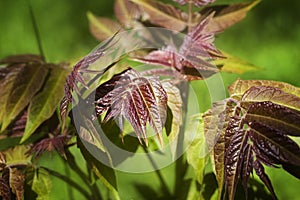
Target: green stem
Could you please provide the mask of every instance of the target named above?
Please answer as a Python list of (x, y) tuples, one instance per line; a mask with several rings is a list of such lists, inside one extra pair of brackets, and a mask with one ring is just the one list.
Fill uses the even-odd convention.
[(93, 195), (94, 199), (102, 199), (102, 196), (97, 186), (97, 185), (96, 181), (93, 181), (93, 172), (91, 168), (90, 168), (88, 164), (86, 164), (86, 167), (88, 171), (88, 177), (91, 183), (92, 183), (91, 188), (92, 186)]
[(153, 159), (149, 153), (148, 149), (144, 146), (143, 145), (143, 149), (147, 156), (151, 164), (155, 170), (155, 172), (157, 176), (160, 181), (163, 192), (169, 197), (171, 197), (171, 194), (166, 183), (166, 182), (163, 177), (161, 173), (158, 169), (158, 167)]
[(43, 50), (42, 45), (40, 34), (37, 23), (36, 18), (33, 11), (32, 6), (30, 2), (30, 0), (27, 0), (27, 2), (30, 14), (31, 19), (33, 26), (34, 31), (36, 38), (38, 46), (39, 52), (42, 57), (43, 61), (46, 62), (46, 60), (45, 55)]
[(71, 185), (81, 193), (86, 199), (90, 199), (90, 195), (87, 191), (74, 181), (68, 177), (61, 174), (55, 171), (45, 167), (40, 167), (45, 170), (49, 173), (49, 174), (58, 178), (70, 185)]

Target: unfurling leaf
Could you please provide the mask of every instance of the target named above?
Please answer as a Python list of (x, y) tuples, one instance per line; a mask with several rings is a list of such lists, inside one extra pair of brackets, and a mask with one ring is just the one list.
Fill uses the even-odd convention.
[(143, 17), (151, 23), (171, 30), (180, 31), (184, 30), (187, 27), (188, 15), (182, 11), (169, 4), (166, 4), (159, 2), (151, 0), (130, 0), (134, 3), (139, 6), (140, 10), (144, 12), (145, 13)]
[[(77, 85), (79, 83), (83, 84), (82, 85), (87, 87), (85, 82), (83, 78), (83, 73), (89, 73), (88, 67), (91, 65), (107, 53), (108, 49), (112, 44), (111, 44), (114, 39), (114, 35), (102, 45), (95, 50), (91, 53), (83, 58), (74, 66), (72, 71), (67, 78), (64, 88), (64, 96), (60, 103), (60, 114), (62, 122), (62, 130), (64, 130), (65, 122), (66, 119), (68, 114), (69, 104), (71, 103), (72, 99), (72, 93), (74, 89), (77, 92), (79, 92)], [(110, 64), (112, 65), (100, 67), (99, 71), (97, 73), (100, 75), (113, 66), (115, 63)]]
[(30, 155), (35, 153), (36, 155), (36, 157), (38, 157), (43, 153), (46, 151), (50, 152), (57, 151), (61, 156), (66, 157), (64, 149), (68, 142), (71, 138), (71, 136), (67, 135), (59, 135), (55, 136), (51, 136), (53, 137), (43, 139), (37, 143), (33, 145), (29, 151), (26, 153)]
[(143, 77), (136, 71), (130, 68), (114, 76), (108, 81), (102, 84), (97, 88), (96, 95), (96, 112), (98, 116), (107, 111), (104, 121), (105, 122), (111, 119), (116, 119), (122, 132), (123, 126), (123, 118), (127, 119), (131, 124), (139, 140), (142, 138), (147, 146), (148, 142), (146, 132), (146, 126), (148, 122), (152, 128), (163, 146), (162, 131), (166, 119), (167, 101), (167, 95), (160, 81), (157, 77)]
[(171, 68), (185, 79), (188, 80), (194, 80), (203, 79), (208, 77), (218, 72), (219, 70), (211, 61), (214, 59), (224, 58), (221, 52), (217, 50), (213, 44), (214, 38), (214, 32), (208, 32), (206, 29), (208, 24), (212, 17), (212, 14), (202, 21), (190, 32), (185, 37), (178, 51), (175, 46), (168, 45), (165, 49), (153, 51), (149, 53), (146, 57), (140, 60), (141, 62), (169, 67)]
[[(298, 170), (300, 166), (300, 147), (288, 136), (300, 136), (300, 106), (299, 89), (286, 83), (267, 81), (243, 81), (239, 80), (230, 87), (231, 98), (223, 102), (219, 102), (219, 106), (214, 106), (204, 117), (208, 127), (213, 127), (205, 129), (207, 139), (213, 137), (216, 142), (214, 149), (214, 161), (218, 183), (224, 183), (228, 190), (229, 199), (234, 199), (235, 193), (239, 178), (242, 178), (242, 182), (247, 196), (247, 186), (250, 175), (254, 169), (256, 173), (267, 187), (276, 200), (276, 196), (270, 180), (264, 170), (264, 165), (272, 167), (282, 167), (288, 172), (296, 177), (300, 177), (300, 171)], [(228, 102), (232, 102), (229, 107)]]
[(248, 11), (250, 10), (261, 1), (259, 0), (253, 0), (255, 1), (244, 3), (239, 3), (227, 5), (219, 5), (206, 7), (206, 8), (200, 11), (200, 14), (205, 16), (210, 14), (214, 12), (215, 13), (213, 18), (208, 26), (208, 30), (214, 32), (221, 32), (245, 18)]
[(0, 86), (1, 88), (0, 93), (1, 97), (1, 108), (3, 105), (3, 109), (1, 109), (0, 124), (2, 122), (1, 131), (4, 131), (7, 127), (23, 110), (28, 104), (36, 93), (39, 91), (43, 84), (48, 72), (48, 64), (44, 63), (41, 57), (36, 56), (32, 55), (21, 55), (9, 57), (0, 61), (0, 64), (7, 64), (7, 73), (1, 82)]

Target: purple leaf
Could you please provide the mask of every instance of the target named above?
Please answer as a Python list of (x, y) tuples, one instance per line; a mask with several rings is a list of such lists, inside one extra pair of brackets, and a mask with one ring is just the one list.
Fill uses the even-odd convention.
[[(224, 58), (221, 52), (217, 50), (213, 44), (214, 38), (214, 32), (208, 32), (206, 28), (208, 24), (211, 19), (212, 15), (211, 15), (206, 18), (187, 35), (185, 37), (178, 51), (175, 46), (176, 45), (171, 44), (163, 49), (150, 52), (145, 58), (139, 59), (142, 62), (149, 64), (160, 65), (172, 68), (175, 71), (179, 72), (181, 75), (181, 77), (187, 80), (197, 80), (206, 78), (218, 72), (220, 70), (211, 62), (213, 59)], [(177, 74), (177, 78), (179, 77)]]
[[(71, 73), (68, 77), (66, 81), (65, 88), (65, 94), (60, 104), (60, 114), (62, 122), (62, 130), (64, 129), (66, 117), (67, 117), (68, 113), (69, 104), (71, 103), (72, 99), (72, 91), (75, 90), (78, 92), (77, 83), (81, 83), (83, 86), (87, 87), (86, 84), (83, 79), (83, 73), (87, 73), (89, 72), (87, 68), (92, 64), (102, 57), (105, 53), (106, 54), (108, 50), (113, 44), (111, 44), (115, 37), (115, 35), (112, 37), (102, 45), (90, 54), (85, 57), (78, 62), (73, 68), (72, 72)], [(112, 63), (112, 64), (106, 67), (102, 70), (97, 73), (100, 75), (102, 74), (114, 65), (116, 63)]]
[(195, 6), (200, 7), (206, 5), (207, 5), (214, 2), (216, 0), (175, 0), (173, 1), (177, 2), (182, 5), (186, 5), (185, 4), (190, 2), (194, 4)]
[(105, 122), (111, 119), (117, 119), (117, 120), (122, 131), (123, 118), (127, 119), (131, 124), (134, 129), (139, 141), (141, 137), (147, 145), (146, 124), (150, 124), (157, 136), (161, 144), (163, 145), (162, 135), (162, 130), (166, 119), (167, 95), (160, 81), (157, 77), (143, 77), (136, 71), (130, 68), (120, 73), (115, 75), (108, 81), (99, 86), (96, 93), (96, 112), (98, 116), (107, 111), (104, 121)]

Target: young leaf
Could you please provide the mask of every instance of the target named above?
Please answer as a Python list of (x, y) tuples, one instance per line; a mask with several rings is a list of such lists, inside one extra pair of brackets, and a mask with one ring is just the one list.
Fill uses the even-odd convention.
[(116, 0), (114, 6), (114, 12), (119, 22), (126, 28), (132, 28), (134, 24), (133, 24), (135, 20), (137, 20), (140, 16), (141, 14), (139, 9), (137, 8), (139, 7), (129, 0)]
[(20, 146), (16, 146), (13, 148), (9, 149), (4, 152), (6, 159), (6, 164), (9, 165), (26, 165), (31, 164), (31, 156), (27, 155), (26, 153), (28, 149), (29, 148), (23, 145), (18, 145)]
[(200, 7), (214, 2), (216, 0), (175, 0), (173, 1), (180, 3), (178, 4), (185, 5), (187, 3), (193, 3), (195, 6)]
[(17, 75), (19, 74), (22, 69), (23, 66), (21, 65), (14, 65), (16, 66), (4, 68), (2, 69), (6, 69), (4, 73), (4, 70), (0, 70), (3, 72), (3, 77), (0, 83), (0, 89), (1, 87), (0, 94), (0, 111), (1, 109), (0, 116), (0, 121), (1, 125), (3, 123), (3, 119), (5, 115), (5, 114), (4, 110), (6, 109), (6, 105), (8, 102), (9, 95), (13, 87), (13, 84), (16, 79)]
[(219, 68), (220, 68), (222, 72), (226, 72), (233, 73), (241, 74), (247, 72), (259, 70), (259, 67), (256, 66), (246, 61), (234, 56), (229, 54), (222, 51), (222, 53), (225, 57), (226, 58), (216, 59), (214, 60), (214, 64)]
[(170, 132), (168, 135), (168, 139), (171, 144), (171, 146), (170, 147), (174, 157), (176, 154), (176, 147), (178, 136), (182, 122), (182, 101), (181, 97), (180, 90), (169, 82), (167, 81), (163, 81), (162, 84), (163, 87), (166, 92), (168, 98), (167, 105), (170, 109), (172, 113), (172, 117), (171, 128)]
[(178, 72), (183, 76), (181, 77), (177, 75), (176, 79), (177, 78), (182, 78), (189, 80), (197, 80), (206, 78), (214, 74), (220, 70), (217, 67), (211, 63), (212, 59), (224, 58), (220, 51), (217, 50), (213, 44), (214, 38), (214, 33), (206, 30), (207, 25), (211, 19), (212, 15), (210, 15), (202, 21), (184, 38), (183, 42), (178, 51), (175, 46), (169, 45), (165, 49), (153, 51), (149, 53), (146, 57), (140, 60), (141, 62), (153, 64), (166, 66), (171, 68)]
[[(23, 63), (24, 66), (15, 78), (13, 84), (12, 88), (15, 88), (10, 91), (6, 100), (6, 106), (4, 110), (2, 128), (1, 126), (1, 131), (5, 130), (10, 123), (15, 119), (28, 104), (36, 93), (39, 91), (43, 84), (44, 80), (47, 75), (48, 71), (46, 64), (42, 63), (42, 61), (38, 62), (32, 61), (33, 62)], [(15, 63), (7, 63), (13, 65), (19, 65)], [(18, 60), (15, 62), (19, 62)]]
[[(115, 35), (112, 37), (102, 45), (95, 50), (93, 52), (86, 56), (82, 59), (74, 66), (72, 71), (67, 78), (64, 88), (64, 96), (60, 103), (60, 114), (62, 122), (62, 130), (64, 130), (65, 122), (66, 119), (68, 114), (69, 104), (71, 103), (72, 99), (72, 93), (74, 89), (76, 92), (80, 92), (78, 90), (77, 83), (81, 83), (84, 86), (86, 86), (85, 82), (84, 82), (82, 74), (84, 73), (88, 73), (89, 72), (88, 67), (99, 59), (105, 54), (106, 54), (110, 46), (114, 44), (111, 44), (114, 39)], [(98, 74), (100, 75), (102, 74), (112, 67), (117, 62), (115, 62), (108, 66), (103, 66), (99, 69)]]
[(37, 58), (37, 56), (31, 55), (19, 55), (17, 56), (12, 56), (5, 58), (4, 59), (0, 61), (0, 64), (7, 64), (7, 67), (3, 68), (1, 68), (0, 72), (1, 76), (0, 89), (1, 87), (0, 94), (0, 110), (3, 112), (0, 112), (0, 121), (1, 125), (3, 123), (3, 119), (6, 114), (5, 111), (9, 100), (9, 96), (13, 88), (15, 82), (20, 73), (22, 73), (24, 69), (23, 69), (26, 65), (26, 63), (31, 62), (30, 58), (34, 62), (39, 63), (37, 62), (42, 62), (40, 57)]
[(275, 104), (271, 102), (267, 101), (268, 102), (259, 102), (251, 104), (248, 109), (247, 114), (244, 118), (248, 121), (254, 121), (258, 120), (266, 125), (271, 126), (277, 129), (281, 129), (283, 131), (287, 134), (293, 136), (300, 136), (300, 125), (298, 120), (300, 119), (300, 112), (295, 110), (290, 109), (280, 105)]
[(158, 78), (154, 77), (143, 77), (136, 71), (130, 68), (114, 76), (108, 81), (102, 84), (97, 88), (96, 111), (98, 116), (107, 111), (104, 121), (105, 122), (111, 119), (117, 118), (121, 131), (123, 127), (123, 118), (126, 118), (131, 124), (134, 129), (141, 143), (140, 137), (142, 137), (147, 145), (148, 143), (146, 132), (146, 125), (148, 122), (155, 132), (162, 146), (163, 144), (162, 135), (162, 130), (166, 119), (167, 101), (167, 95)]
[[(188, 145), (189, 145), (186, 152), (187, 156), (187, 162), (193, 167), (198, 183), (201, 184), (203, 183), (205, 164), (206, 166), (207, 159), (206, 150), (207, 152), (204, 134), (204, 124), (202, 120), (202, 116), (197, 116), (190, 119), (189, 118), (189, 122), (187, 132), (188, 140)], [(190, 137), (193, 136), (195, 137)]]
[(23, 173), (22, 175), (22, 172), (15, 168), (10, 168), (9, 171), (9, 184), (12, 191), (16, 196), (16, 200), (21, 200), (23, 199), (24, 187), (24, 181), (25, 177)]
[(27, 121), (28, 114), (26, 109), (22, 114), (20, 114), (16, 120), (9, 126), (7, 130), (9, 135), (10, 136), (14, 137), (18, 137), (23, 136)]
[[(224, 181), (229, 193), (229, 199), (233, 199), (235, 195), (238, 179), (242, 177), (242, 183), (244, 187), (247, 196), (247, 186), (250, 174), (254, 170), (267, 187), (276, 200), (276, 196), (270, 181), (264, 170), (263, 165), (274, 167), (282, 166), (285, 170), (296, 177), (300, 177), (300, 172), (296, 169), (300, 167), (300, 147), (288, 136), (300, 136), (300, 131), (298, 123), (300, 119), (299, 103), (300, 99), (297, 95), (298, 88), (284, 83), (275, 82), (271, 87), (272, 81), (241, 81), (239, 80), (230, 87), (231, 98), (225, 101), (226, 102), (234, 102), (233, 107), (229, 107), (224, 103), (222, 109), (213, 108), (209, 113), (216, 112), (216, 114), (204, 116), (204, 120), (211, 126), (218, 130), (221, 130), (220, 134), (214, 149), (214, 159), (217, 175), (221, 179), (217, 182)], [(219, 175), (218, 171), (222, 171), (222, 164), (220, 166), (218, 158), (223, 158), (220, 160), (224, 165), (223, 177)], [(227, 123), (222, 123), (224, 117), (230, 121)], [(206, 135), (210, 134), (212, 129), (206, 129)], [(220, 112), (218, 110), (224, 110), (226, 111)], [(224, 147), (218, 149), (218, 146)], [(225, 155), (220, 157), (218, 155)]]
[(242, 104), (246, 104), (257, 102), (270, 101), (274, 103), (294, 109), (300, 111), (300, 97), (297, 96), (292, 94), (287, 93), (277, 88), (275, 88), (271, 86), (253, 86), (243, 94), (241, 101)]
[(33, 145), (27, 153), (29, 155), (35, 154), (36, 157), (40, 157), (42, 153), (43, 153), (46, 151), (50, 152), (57, 151), (62, 157), (66, 158), (65, 152), (64, 149), (68, 143), (68, 142), (71, 138), (71, 136), (67, 135), (56, 135), (58, 136), (53, 136), (49, 138), (45, 138)]
[[(206, 142), (209, 150), (213, 149), (212, 154), (211, 152), (211, 157), (214, 162), (213, 163), (215, 173), (218, 184), (218, 199), (221, 199), (221, 197), (224, 185), (225, 156), (224, 153), (226, 148), (228, 148), (228, 143), (225, 143), (225, 131), (228, 125), (231, 116), (236, 112), (234, 102), (225, 100), (218, 102), (214, 103), (212, 109), (211, 109), (203, 115), (204, 125), (204, 133), (206, 138)], [(227, 135), (227, 139), (231, 136)]]
[(284, 92), (292, 94), (297, 96), (300, 97), (300, 88), (294, 86), (290, 84), (282, 82), (265, 80), (244, 80), (238, 79), (228, 88), (229, 94), (232, 96), (240, 97), (248, 90), (253, 86), (269, 86), (280, 89), (281, 90)]
[(52, 186), (52, 182), (50, 178), (50, 176), (48, 172), (42, 168), (38, 168), (40, 169), (34, 171), (33, 179), (29, 181), (32, 189), (37, 195), (38, 196), (37, 199), (40, 200), (48, 200), (51, 190)]
[(11, 200), (11, 195), (12, 197), (10, 190), (10, 188), (6, 180), (0, 177), (0, 197), (4, 198), (2, 199), (5, 200)]
[(214, 16), (209, 25), (208, 26), (208, 30), (214, 32), (221, 32), (240, 21), (246, 17), (247, 12), (260, 2), (260, 0), (254, 0), (254, 1), (246, 3), (239, 3), (227, 5), (220, 5), (208, 7), (200, 11), (200, 14), (206, 16), (213, 12), (215, 12)]
[(35, 96), (32, 100), (29, 106), (28, 111), (28, 118), (24, 134), (21, 140), (21, 143), (28, 139), (37, 128), (46, 120), (50, 118), (53, 114), (63, 96), (64, 92), (64, 83), (69, 71), (62, 66), (56, 65), (51, 66), (50, 74), (48, 78), (45, 83), (45, 86), (42, 91)]
[(89, 22), (90, 30), (94, 37), (100, 41), (103, 41), (111, 37), (117, 32), (121, 29), (121, 27), (119, 23), (108, 18), (98, 17), (96, 17), (93, 13), (89, 12), (88, 11), (87, 15)]
[(166, 4), (159, 2), (151, 0), (130, 0), (134, 3), (139, 6), (140, 10), (147, 14), (143, 16), (152, 23), (152, 24), (161, 26), (168, 29), (177, 31), (181, 31), (185, 29), (187, 27), (188, 15), (180, 10), (169, 4)]

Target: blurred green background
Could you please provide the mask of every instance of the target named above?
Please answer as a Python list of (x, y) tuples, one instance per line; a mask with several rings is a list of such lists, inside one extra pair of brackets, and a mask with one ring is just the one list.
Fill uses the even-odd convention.
[[(289, 0), (285, 1), (275, 0), (264, 0), (248, 14), (247, 18), (238, 24), (217, 36), (216, 41), (217, 47), (261, 67), (262, 70), (241, 75), (228, 74), (224, 73), (222, 74), (224, 81), (226, 87), (239, 77), (243, 79), (268, 79), (287, 82), (300, 87), (300, 80), (299, 76), (300, 68), (300, 1)], [(88, 23), (86, 15), (87, 11), (91, 11), (97, 15), (102, 16), (113, 16), (113, 0), (27, 0), (31, 2), (36, 18), (42, 41), (42, 45), (46, 56), (47, 61), (54, 62), (67, 61), (74, 62), (91, 51), (99, 43), (94, 39), (89, 32)], [(32, 53), (38, 54), (39, 52), (26, 0), (0, 0), (0, 58), (13, 54)], [(279, 199), (300, 199), (299, 195), (300, 181), (286, 173), (277, 169), (268, 169), (270, 176)], [(132, 196), (131, 192), (134, 192), (134, 186), (135, 181), (152, 182), (154, 188), (160, 187), (158, 181), (152, 181), (147, 178), (148, 174), (141, 176), (122, 173), (118, 173), (118, 177), (121, 193), (127, 197), (124, 199), (140, 199), (141, 197)], [(54, 185), (54, 189), (60, 193), (52, 194), (53, 199), (59, 199), (58, 196), (64, 199), (65, 189), (61, 188), (57, 185)], [(217, 1), (218, 3), (234, 1)], [(168, 176), (169, 170), (164, 174)], [(58, 164), (57, 167), (62, 165)]]

